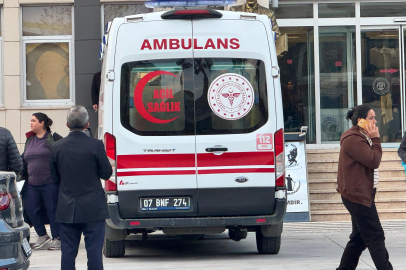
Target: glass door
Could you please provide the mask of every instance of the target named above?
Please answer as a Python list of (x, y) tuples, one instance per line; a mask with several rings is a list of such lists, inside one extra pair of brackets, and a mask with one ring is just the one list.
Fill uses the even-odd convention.
[(342, 26), (324, 27), (319, 27), (320, 65), (320, 101), (321, 143), (333, 143), (339, 141), (342, 133), (348, 129), (348, 123), (345, 119), (348, 108), (353, 106), (356, 102), (354, 95), (356, 92), (356, 83), (354, 80), (354, 73), (356, 69), (355, 46), (355, 26)]
[(401, 37), (403, 27), (393, 27), (385, 29), (381, 27), (378, 29), (362, 29), (361, 34), (361, 41), (362, 81), (362, 103), (370, 106), (375, 111), (377, 123), (380, 133), (382, 143), (387, 143), (400, 142), (402, 138), (402, 99), (403, 87), (401, 70), (403, 70), (402, 55), (404, 44)]

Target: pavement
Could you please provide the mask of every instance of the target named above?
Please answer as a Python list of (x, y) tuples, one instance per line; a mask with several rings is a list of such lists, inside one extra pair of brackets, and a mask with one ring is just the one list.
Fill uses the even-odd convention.
[[(306, 223), (285, 223), (280, 252), (276, 255), (261, 255), (257, 253), (255, 241), (255, 233), (249, 233), (247, 239), (237, 242), (230, 240), (227, 233), (205, 237), (201, 240), (183, 240), (158, 233), (150, 234), (147, 241), (142, 241), (141, 236), (135, 235), (129, 236), (126, 241), (126, 255), (122, 258), (104, 258), (104, 270), (139, 269), (229, 269), (237, 270), (256, 269), (309, 270), (333, 270), (337, 267), (351, 231), (351, 222), (320, 222), (314, 223), (308, 222)], [(406, 269), (406, 220), (398, 220), (394, 221), (381, 221), (384, 229), (386, 238), (386, 244), (394, 269)], [(34, 250), (31, 259), (31, 269), (51, 270), (60, 269), (60, 251)], [(87, 261), (83, 238), (82, 239), (76, 263), (76, 270), (85, 270)], [(375, 269), (374, 265), (367, 249), (362, 255), (357, 270)], [(31, 233), (31, 243), (36, 242), (36, 233), (32, 228)]]

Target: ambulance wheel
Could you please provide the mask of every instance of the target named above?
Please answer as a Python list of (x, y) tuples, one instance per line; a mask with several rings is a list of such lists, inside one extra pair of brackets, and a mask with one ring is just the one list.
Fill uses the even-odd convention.
[(261, 231), (262, 230), (257, 230), (256, 233), (256, 239), (257, 249), (260, 254), (278, 254), (280, 249), (281, 243), (281, 236), (269, 237), (264, 236)]
[(108, 258), (113, 257), (123, 257), (125, 253), (125, 240), (115, 241), (110, 241), (105, 238), (104, 244), (103, 251), (104, 256)]
[(230, 239), (231, 239), (237, 242), (243, 239), (246, 239), (248, 233), (247, 230), (233, 229), (229, 229), (229, 235)]

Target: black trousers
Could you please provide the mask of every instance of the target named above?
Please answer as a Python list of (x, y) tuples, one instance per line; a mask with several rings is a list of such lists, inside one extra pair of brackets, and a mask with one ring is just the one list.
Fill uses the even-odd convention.
[(105, 219), (100, 221), (85, 223), (61, 223), (60, 233), (61, 237), (61, 249), (62, 253), (61, 262), (61, 270), (75, 270), (75, 261), (77, 256), (82, 232), (85, 238), (85, 244), (88, 262), (87, 261), (88, 270), (103, 270), (102, 252), (105, 234)]
[(59, 224), (55, 222), (56, 211), (57, 207), (58, 199), (58, 188), (52, 183), (48, 183), (43, 185), (37, 186), (26, 184), (26, 186), (23, 197), (23, 203), (26, 213), (33, 225), (38, 235), (39, 236), (43, 236), (47, 233), (44, 224), (43, 218), (41, 215), (41, 206), (44, 206), (49, 220), (52, 236), (54, 238), (60, 238)]
[(341, 259), (340, 265), (336, 270), (353, 270), (357, 267), (361, 254), (367, 247), (377, 270), (392, 270), (393, 268), (389, 260), (389, 256), (385, 244), (385, 238), (383, 229), (380, 222), (374, 201), (370, 208), (360, 204), (354, 203), (343, 197), (341, 198), (345, 206), (351, 215), (352, 224), (353, 230), (350, 236), (350, 240), (347, 244)]

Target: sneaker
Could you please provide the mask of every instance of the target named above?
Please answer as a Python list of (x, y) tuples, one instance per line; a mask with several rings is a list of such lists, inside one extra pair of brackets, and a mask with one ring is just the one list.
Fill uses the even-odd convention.
[(48, 246), (48, 250), (61, 250), (61, 242), (58, 238), (54, 238), (50, 244)]
[(43, 246), (51, 241), (51, 239), (46, 233), (46, 235), (38, 237), (37, 241), (36, 242), (32, 247), (32, 249), (39, 249), (43, 247)]

